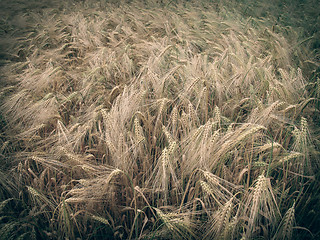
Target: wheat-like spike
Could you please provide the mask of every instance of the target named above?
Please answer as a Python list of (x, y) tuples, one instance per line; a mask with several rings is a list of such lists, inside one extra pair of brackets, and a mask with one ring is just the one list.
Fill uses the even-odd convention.
[(224, 231), (223, 235), (223, 239), (231, 239), (233, 238), (233, 234), (232, 234), (235, 230), (235, 228), (238, 222), (238, 220), (237, 216), (234, 216), (230, 222), (229, 220), (229, 222), (225, 228)]
[(261, 100), (257, 99), (257, 106), (259, 110), (263, 110), (264, 108), (263, 104)]
[(172, 137), (170, 133), (168, 131), (164, 125), (162, 127), (162, 131), (165, 133), (166, 137), (168, 140), (168, 141), (170, 145), (173, 141), (174, 142)]
[(207, 182), (200, 180), (200, 182), (199, 182), (201, 187), (204, 191), (206, 194), (207, 195), (211, 196), (220, 207), (222, 206), (221, 202), (219, 200), (216, 196), (213, 190), (209, 184)]
[(119, 147), (120, 152), (123, 152), (124, 144), (125, 143), (124, 138), (124, 134), (122, 133), (120, 133), (119, 138), (118, 145), (118, 149)]
[(262, 173), (258, 178), (255, 185), (253, 198), (253, 202), (255, 202), (259, 200), (261, 193), (265, 188), (266, 190), (266, 180), (267, 180), (265, 176)]
[(265, 167), (269, 165), (265, 162), (261, 161), (257, 161), (253, 163), (253, 166), (258, 168), (261, 167)]
[(66, 155), (70, 160), (80, 163), (78, 164), (83, 164), (83, 161), (77, 157), (76, 156), (76, 155), (69, 153), (66, 154)]
[(91, 172), (96, 172), (97, 170), (96, 169), (92, 167), (87, 164), (83, 164), (81, 167), (82, 169), (88, 172), (93, 173)]
[(293, 228), (295, 220), (295, 202), (292, 207), (289, 209), (288, 210), (283, 218), (283, 225), (282, 236), (286, 238), (291, 239), (292, 235)]
[(37, 162), (46, 162), (45, 159), (35, 156), (31, 156), (31, 159)]
[(282, 148), (282, 145), (276, 142), (269, 142), (271, 143), (267, 143), (259, 147), (259, 152), (263, 152), (272, 148)]
[(1, 202), (0, 205), (0, 212), (1, 214), (3, 210), (12, 199), (13, 201), (13, 198), (8, 198), (10, 199), (7, 199)]
[(178, 118), (178, 108), (175, 106), (172, 111), (171, 114), (171, 118), (173, 129), (176, 127)]
[(188, 128), (188, 124), (189, 126), (188, 121), (188, 116), (183, 110), (182, 112), (181, 119), (182, 123), (185, 128)]
[[(63, 123), (59, 120), (57, 122), (58, 132), (59, 138), (60, 140), (60, 134), (61, 132), (63, 136), (67, 143), (68, 141), (68, 136), (69, 132)], [(45, 127), (45, 125), (43, 126), (38, 126), (38, 129), (42, 129), (40, 128)], [(43, 125), (42, 123), (41, 125)]]
[(307, 119), (303, 117), (301, 117), (301, 130), (302, 138), (306, 139), (305, 138), (307, 137), (308, 127)]
[(102, 217), (94, 215), (91, 215), (91, 218), (95, 220), (105, 224), (109, 226), (110, 226), (110, 224), (108, 220)]
[(16, 221), (11, 221), (13, 222), (8, 222), (3, 224), (0, 229), (1, 238), (4, 239), (8, 239), (12, 238), (12, 235), (16, 228), (19, 227), (19, 224), (22, 224)]
[(137, 117), (135, 117), (134, 122), (135, 133), (137, 137), (138, 136), (141, 135), (140, 130), (140, 125), (139, 121)]
[(110, 104), (112, 104), (115, 98), (120, 94), (121, 90), (120, 91), (121, 86), (118, 85), (114, 87), (113, 88), (109, 94), (108, 100)]
[(190, 103), (189, 102), (188, 109), (189, 115), (191, 120), (193, 124), (196, 124), (197, 120), (197, 117), (194, 109), (192, 104)]
[(263, 126), (258, 126), (260, 125), (253, 127), (249, 130), (246, 131), (238, 136), (235, 141), (236, 143), (240, 142), (247, 137), (248, 137), (261, 130), (268, 130)]
[(147, 90), (146, 92), (145, 90), (141, 92), (138, 97), (137, 102), (138, 104), (142, 102), (143, 98), (144, 99), (147, 92)]
[(163, 173), (166, 173), (167, 172), (167, 168), (169, 163), (168, 150), (169, 149), (165, 148), (162, 151), (161, 160), (163, 171)]
[(2, 145), (0, 149), (0, 152), (3, 153), (3, 152), (7, 147), (10, 142), (9, 141), (5, 141)]
[(43, 194), (42, 194), (32, 187), (31, 186), (27, 186), (27, 189), (28, 191), (32, 196), (35, 201), (37, 201), (41, 200), (41, 204), (45, 203), (48, 206), (53, 209), (54, 209), (54, 206), (52, 202)]
[(211, 119), (212, 125), (212, 129), (214, 130), (218, 130), (219, 129), (218, 122), (216, 121), (213, 120), (215, 119)]
[(202, 111), (204, 114), (205, 119), (207, 119), (208, 113), (208, 102), (209, 92), (207, 87), (205, 86), (202, 91), (201, 98), (202, 101), (201, 102)]
[(258, 217), (260, 205), (260, 200), (264, 191), (267, 189), (267, 184), (265, 176), (263, 174), (259, 176), (255, 184), (251, 206), (249, 219), (248, 226), (249, 224), (249, 229), (253, 229), (255, 224)]
[(105, 127), (109, 132), (112, 131), (112, 122), (110, 118), (110, 116), (106, 109), (101, 109), (100, 111), (103, 118), (104, 125)]
[(66, 233), (71, 237), (69, 238), (74, 238), (74, 232), (73, 225), (71, 221), (71, 213), (70, 215), (71, 210), (69, 206), (64, 199), (63, 199), (61, 203), (60, 202), (59, 215), (59, 219), (63, 221), (63, 226), (65, 233)]
[(214, 145), (217, 140), (219, 136), (220, 130), (216, 130), (211, 137), (210, 141), (210, 145)]
[(223, 179), (227, 180), (231, 178), (232, 174), (231, 172), (226, 165), (223, 165), (222, 167), (223, 175)]
[(109, 150), (110, 150), (111, 154), (115, 154), (117, 151), (117, 150), (113, 143), (107, 138), (105, 141)]
[(88, 179), (80, 179), (78, 180), (77, 181), (77, 182), (84, 186), (87, 186), (89, 181)]
[(277, 84), (277, 85), (271, 88), (272, 92), (272, 93), (276, 93), (276, 95), (280, 96), (284, 95), (282, 89), (283, 91), (283, 87), (281, 85)]
[(160, 103), (158, 114), (159, 118), (163, 112), (163, 111), (165, 107), (166, 102), (167, 104), (168, 99), (167, 98), (163, 98), (160, 102)]
[(204, 135), (203, 140), (205, 141), (207, 140), (212, 129), (213, 123), (212, 124), (211, 120), (212, 119), (208, 120), (204, 127)]
[(167, 148), (164, 148), (162, 151), (161, 159), (162, 171), (162, 186), (164, 193), (164, 199), (165, 203), (167, 203), (168, 193), (168, 178), (167, 176), (169, 161), (168, 151)]
[(221, 220), (218, 225), (218, 232), (220, 232), (221, 234), (222, 231), (225, 232), (226, 228), (229, 224), (230, 219), (232, 210), (233, 208), (233, 198), (232, 198), (227, 202), (225, 203), (221, 211), (220, 216)]
[(170, 219), (175, 218), (179, 216), (179, 213), (175, 212), (170, 212), (165, 214), (168, 219)]
[(197, 78), (195, 79), (191, 82), (191, 83), (186, 89), (185, 93), (188, 94), (188, 91), (192, 89), (193, 89), (193, 88), (195, 85), (200, 79), (201, 78)]
[(204, 128), (204, 125), (202, 125), (198, 128), (197, 129), (192, 136), (191, 141), (192, 142), (196, 141), (202, 133)]
[(211, 196), (214, 196), (213, 191), (209, 185), (205, 182), (201, 180), (200, 181), (200, 185), (205, 192), (207, 194)]
[(294, 137), (296, 140), (297, 141), (299, 141), (301, 136), (302, 135), (300, 130), (295, 126), (293, 132), (292, 133)]
[(81, 198), (71, 197), (69, 198), (68, 198), (64, 201), (67, 203), (83, 203), (88, 201), (88, 199), (86, 198)]
[(231, 133), (233, 131), (234, 123), (232, 123), (228, 126), (227, 130), (227, 134)]
[(177, 143), (174, 141), (172, 141), (169, 145), (168, 149), (168, 153), (169, 155), (173, 155), (175, 150), (177, 146)]
[(68, 150), (63, 147), (60, 147), (60, 149), (63, 153), (68, 159), (78, 163), (81, 164), (85, 163), (84, 162), (74, 154), (70, 153)]
[(291, 160), (292, 159), (302, 156), (304, 155), (301, 153), (295, 152), (291, 152), (290, 154), (282, 158), (277, 162), (281, 163), (285, 163)]
[(157, 129), (160, 122), (161, 117), (165, 107), (168, 100), (167, 98), (163, 98), (159, 100), (160, 104), (158, 112), (158, 117), (157, 115), (156, 121), (154, 127), (154, 135), (156, 131), (156, 129)]
[(286, 102), (278, 102), (277, 107), (277, 109), (282, 108), (285, 104), (286, 106)]
[(275, 235), (272, 239), (276, 240), (277, 239), (284, 239), (282, 240), (288, 239), (292, 239), (293, 228), (295, 223), (295, 202), (294, 202), (291, 208), (288, 209), (281, 221)]
[(27, 190), (34, 196), (36, 197), (40, 197), (41, 196), (35, 189), (30, 186), (27, 186)]
[(156, 208), (155, 209), (156, 211), (161, 220), (163, 221), (165, 225), (169, 230), (174, 231), (175, 229), (174, 225), (170, 222), (170, 220), (167, 216), (167, 214), (164, 214), (160, 209)]
[(65, 156), (70, 160), (79, 163), (77, 164), (82, 164), (84, 163), (83, 159), (75, 154), (69, 152), (66, 148), (62, 147), (59, 147), (59, 149), (63, 154)]
[(303, 162), (300, 164), (304, 165), (300, 168), (299, 167), (299, 171), (303, 171), (304, 167), (308, 169), (308, 171), (312, 172), (312, 169), (310, 168), (309, 155), (309, 149), (307, 145), (309, 144), (309, 140), (308, 135), (309, 134), (308, 127), (307, 119), (303, 117), (301, 117), (300, 125), (300, 129), (299, 130), (296, 126), (293, 132), (294, 142), (294, 150), (303, 154)]
[(246, 234), (248, 238), (252, 233), (253, 229), (260, 225), (262, 220), (269, 222), (271, 224), (275, 224), (276, 219), (276, 215), (281, 215), (277, 205), (275, 197), (273, 193), (272, 187), (269, 179), (264, 176), (263, 172), (256, 181), (251, 193), (248, 196), (246, 203), (246, 211), (248, 214), (249, 219), (248, 220), (248, 227), (250, 230)]
[[(170, 213), (166, 213), (165, 215), (170, 222), (171, 223), (172, 223), (174, 227), (175, 227), (178, 234), (180, 237), (181, 230), (183, 231), (184, 230), (189, 230), (190, 226), (191, 223), (188, 215), (183, 213), (173, 212), (168, 212)], [(181, 227), (182, 227), (184, 229), (182, 230)]]
[(281, 111), (285, 113), (291, 110), (292, 109), (294, 109), (295, 112), (297, 108), (297, 106), (295, 103), (294, 105), (290, 105), (286, 108)]
[(134, 126), (135, 130), (136, 142), (137, 145), (146, 139), (145, 138), (144, 136), (142, 127), (141, 127), (138, 118), (137, 120), (137, 116), (134, 120)]
[(207, 171), (202, 171), (203, 175), (208, 182), (214, 186), (220, 185), (219, 184), (219, 180), (215, 178), (213, 174)]
[(221, 126), (221, 115), (220, 110), (218, 106), (215, 106), (214, 111), (214, 122), (215, 120), (218, 124), (219, 129)]
[(118, 175), (123, 173), (123, 171), (119, 169), (116, 169), (112, 171), (106, 179), (105, 182), (106, 184), (110, 184), (111, 180), (117, 176)]
[(145, 138), (142, 136), (138, 138), (137, 137), (135, 144), (138, 145), (143, 142), (144, 142)]

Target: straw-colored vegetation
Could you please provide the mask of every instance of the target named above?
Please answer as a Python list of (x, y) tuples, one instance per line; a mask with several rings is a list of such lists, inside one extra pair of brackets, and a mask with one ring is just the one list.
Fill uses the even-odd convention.
[[(273, 23), (274, 19), (243, 12), (242, 5), (234, 5), (237, 1), (148, 1), (108, 1), (60, 2), (59, 7), (38, 9), (2, 19), (2, 33), (10, 47), (2, 61), (1, 106), (1, 121), (0, 224), (0, 239), (290, 239), (294, 236), (306, 239), (319, 236), (316, 223), (320, 205), (313, 202), (320, 196), (318, 187), (318, 150), (319, 75), (316, 76), (317, 56), (309, 42), (315, 43), (297, 28)], [(303, 225), (308, 217), (308, 225)]]

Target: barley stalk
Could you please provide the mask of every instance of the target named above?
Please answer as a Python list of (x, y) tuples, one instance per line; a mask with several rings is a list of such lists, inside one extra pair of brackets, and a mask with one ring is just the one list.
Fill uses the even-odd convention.
[(220, 110), (218, 106), (215, 106), (214, 111), (214, 121), (218, 123), (218, 127), (221, 128), (221, 115)]
[(86, 198), (81, 198), (71, 197), (69, 198), (68, 198), (64, 201), (67, 203), (82, 203), (88, 201), (88, 199)]
[(273, 239), (292, 239), (293, 230), (295, 222), (295, 201), (293, 205), (293, 206), (287, 210), (285, 214), (280, 223), (276, 233)]
[(207, 171), (202, 171), (203, 174), (205, 178), (208, 182), (214, 186), (220, 185), (219, 184), (219, 183), (218, 179), (215, 178), (213, 174)]
[(117, 151), (117, 150), (113, 143), (107, 138), (105, 141), (107, 145), (108, 149), (109, 149), (111, 154), (115, 154)]
[(209, 135), (211, 132), (213, 124), (210, 119), (209, 122), (208, 120), (204, 127), (204, 135), (203, 140), (206, 141), (208, 139)]
[(162, 127), (162, 131), (164, 132), (166, 137), (168, 140), (168, 141), (170, 145), (173, 141), (173, 139), (171, 135), (168, 131), (164, 125)]
[(273, 142), (269, 143), (267, 143), (262, 146), (259, 147), (259, 152), (262, 152), (268, 150), (272, 148), (282, 148), (282, 145), (276, 142), (271, 143)]
[(187, 130), (189, 128), (188, 117), (188, 116), (183, 110), (182, 113), (181, 118), (182, 124)]
[(158, 118), (161, 116), (164, 110), (166, 104), (168, 100), (167, 98), (163, 98), (160, 103), (159, 109), (158, 112)]
[(227, 228), (229, 224), (231, 215), (231, 212), (233, 208), (233, 199), (232, 197), (229, 201), (224, 204), (221, 210), (217, 226), (217, 232), (221, 234), (218, 235), (226, 235)]
[(213, 146), (217, 140), (219, 136), (220, 130), (216, 130), (211, 137), (210, 141), (210, 145)]
[(211, 196), (214, 196), (213, 191), (209, 185), (205, 182), (201, 180), (200, 181), (200, 185), (205, 192), (207, 194)]
[(238, 143), (245, 139), (246, 138), (252, 135), (261, 130), (268, 130), (263, 126), (256, 126), (254, 127), (253, 127), (249, 130), (246, 131), (236, 138), (235, 142)]
[(296, 152), (291, 152), (290, 154), (284, 157), (279, 160), (279, 163), (285, 163), (291, 160), (292, 159), (302, 156), (303, 156), (303, 154)]
[(136, 143), (137, 145), (145, 140), (145, 137), (144, 136), (142, 127), (141, 127), (138, 119), (136, 117), (134, 120), (134, 128), (136, 139)]
[(199, 139), (200, 135), (203, 133), (204, 125), (202, 125), (198, 128), (197, 128), (193, 135), (192, 134), (191, 142), (194, 142)]
[(178, 108), (175, 106), (172, 111), (171, 113), (171, 117), (172, 125), (173, 129), (175, 129), (177, 125), (178, 115)]
[(108, 220), (102, 217), (97, 216), (95, 215), (91, 215), (91, 218), (95, 220), (105, 224), (106, 225), (110, 226), (110, 224)]
[(111, 132), (112, 130), (112, 122), (110, 118), (110, 114), (106, 112), (108, 111), (105, 109), (101, 109), (100, 111), (102, 115), (104, 123), (104, 125), (108, 132)]
[(174, 141), (172, 141), (169, 145), (168, 149), (168, 153), (169, 155), (173, 155), (175, 150), (177, 146), (177, 143)]
[(116, 169), (112, 171), (106, 179), (105, 182), (106, 184), (110, 184), (112, 179), (119, 175), (123, 173), (123, 171), (119, 169)]
[(288, 210), (283, 218), (283, 225), (282, 236), (287, 237), (289, 240), (292, 236), (293, 226), (294, 225), (295, 215), (295, 202), (292, 207), (288, 209)]
[(194, 109), (192, 104), (190, 103), (189, 102), (188, 109), (189, 115), (192, 123), (195, 124), (197, 123), (197, 118), (196, 113)]
[(155, 209), (157, 213), (160, 218), (164, 223), (167, 228), (172, 231), (176, 230), (175, 229), (174, 225), (169, 221), (171, 220), (167, 217), (168, 216), (161, 211), (162, 210), (155, 208), (157, 209)]

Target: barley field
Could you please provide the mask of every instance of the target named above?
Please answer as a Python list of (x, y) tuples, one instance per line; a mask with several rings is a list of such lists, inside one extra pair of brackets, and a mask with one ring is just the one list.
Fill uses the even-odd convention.
[(0, 239), (142, 239), (225, 239), (320, 239), (320, 175), (319, 170), (320, 102), (320, 15), (316, 0), (298, 1), (209, 0), (205, 1), (159, 0), (130, 1), (86, 0), (43, 0), (2, 0), (0, 8), (0, 127)]

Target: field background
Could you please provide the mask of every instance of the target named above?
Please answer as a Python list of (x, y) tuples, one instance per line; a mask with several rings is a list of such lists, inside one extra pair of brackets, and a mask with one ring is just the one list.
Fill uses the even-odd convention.
[(196, 1), (168, 0), (122, 1), (2, 0), (0, 6), (0, 239), (269, 239), (320, 239), (319, 141), (320, 77), (319, 59), (320, 39), (320, 10), (317, 0), (268, 1), (238, 0)]

